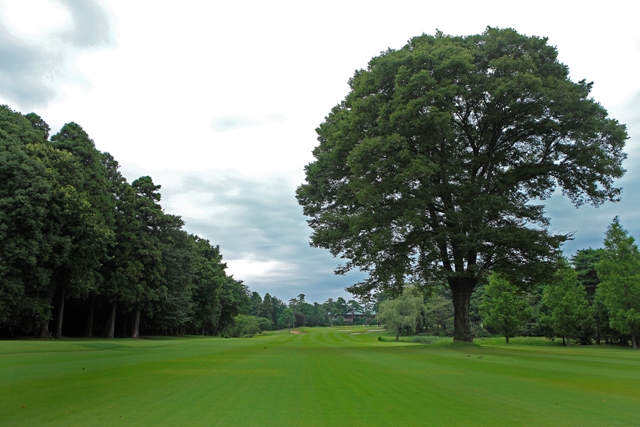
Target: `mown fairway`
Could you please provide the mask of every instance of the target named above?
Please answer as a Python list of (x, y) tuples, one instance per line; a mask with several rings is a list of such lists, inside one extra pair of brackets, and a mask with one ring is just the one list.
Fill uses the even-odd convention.
[(377, 341), (378, 333), (350, 334), (365, 329), (335, 328), (307, 329), (301, 334), (276, 333), (249, 339), (191, 338), (178, 339), (31, 341), (0, 341), (0, 426), (90, 425), (120, 426), (350, 426), (475, 426), (479, 425), (572, 426), (621, 426), (640, 425), (640, 352), (617, 348), (504, 345), (463, 346), (406, 344)]

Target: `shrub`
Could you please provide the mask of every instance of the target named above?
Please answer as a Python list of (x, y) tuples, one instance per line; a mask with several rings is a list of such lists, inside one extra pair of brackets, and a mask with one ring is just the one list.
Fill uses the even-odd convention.
[(260, 332), (265, 331), (273, 330), (274, 326), (273, 322), (269, 319), (262, 317), (258, 317), (256, 320)]
[(243, 337), (247, 335), (252, 336), (256, 333), (259, 333), (260, 331), (257, 320), (255, 316), (249, 316), (240, 314), (234, 318), (233, 324), (227, 332), (229, 336), (238, 337)]

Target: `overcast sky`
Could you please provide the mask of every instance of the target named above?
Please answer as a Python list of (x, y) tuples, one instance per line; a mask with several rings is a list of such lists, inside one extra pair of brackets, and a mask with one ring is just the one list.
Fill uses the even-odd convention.
[(627, 174), (618, 184), (624, 188), (622, 203), (576, 209), (559, 195), (546, 202), (555, 232), (575, 232), (575, 239), (564, 246), (567, 256), (581, 248), (601, 246), (607, 226), (616, 214), (630, 233), (640, 239), (640, 204), (637, 197), (640, 178), (640, 31), (637, 20), (640, 15), (640, 1), (547, 1), (525, 2), (501, 1), (290, 1), (160, 1), (0, 0), (0, 102), (24, 113), (35, 111), (49, 123), (54, 134), (65, 123), (75, 121), (87, 131), (101, 151), (108, 151), (120, 162), (124, 176), (130, 181), (147, 174), (162, 186), (162, 205), (167, 212), (183, 216), (188, 230), (220, 246), (231, 273), (255, 291), (274, 294), (285, 301), (303, 292), (311, 302), (339, 296), (350, 298), (343, 288), (362, 278), (357, 272), (340, 278), (332, 272), (341, 262), (326, 251), (308, 246), (310, 231), (293, 194), (304, 179), (303, 166), (312, 160), (311, 150), (317, 145), (315, 129), (348, 92), (347, 80), (383, 50), (402, 47), (409, 38), (438, 29), (449, 35), (480, 34), (487, 26), (511, 27), (527, 35), (545, 36), (558, 48), (560, 60), (569, 66), (572, 79), (594, 81), (593, 97), (629, 128)]

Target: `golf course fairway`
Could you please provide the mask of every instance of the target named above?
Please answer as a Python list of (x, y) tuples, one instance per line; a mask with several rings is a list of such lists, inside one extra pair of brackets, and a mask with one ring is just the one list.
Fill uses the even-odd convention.
[(0, 341), (0, 426), (425, 426), (640, 426), (640, 352), (608, 346), (578, 346), (570, 347), (496, 344), (497, 340), (478, 345), (393, 343), (378, 341), (378, 335), (391, 336), (384, 332), (368, 332), (366, 327), (333, 327), (274, 332), (251, 338), (231, 339), (200, 337), (143, 339), (32, 341)]

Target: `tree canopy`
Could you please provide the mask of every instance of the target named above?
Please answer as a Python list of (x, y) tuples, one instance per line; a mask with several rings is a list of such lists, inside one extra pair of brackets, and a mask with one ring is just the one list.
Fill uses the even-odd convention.
[(560, 260), (560, 265), (554, 275), (552, 281), (543, 289), (541, 323), (553, 331), (553, 335), (562, 337), (565, 345), (569, 346), (572, 339), (579, 338), (592, 323), (591, 310), (587, 300), (585, 287), (578, 280), (576, 271), (569, 267), (564, 260)]
[(477, 284), (493, 271), (499, 272), (506, 280), (526, 286), (550, 278), (560, 245), (570, 236), (550, 233), (541, 202), (559, 187), (575, 206), (617, 201), (621, 190), (614, 186), (614, 180), (622, 176), (627, 127), (608, 117), (605, 109), (589, 96), (593, 84), (584, 81), (572, 82), (567, 66), (558, 61), (556, 48), (547, 44), (546, 38), (524, 36), (511, 29), (488, 28), (482, 34), (462, 37), (437, 34), (414, 37), (400, 50), (389, 49), (369, 62), (367, 69), (356, 71), (345, 99), (332, 110), (317, 130), (319, 144), (313, 151), (315, 160), (306, 167), (306, 182), (297, 189), (297, 196), (312, 229), (311, 243), (347, 260), (336, 272), (340, 274), (356, 268), (368, 273), (368, 279), (347, 289), (354, 294), (365, 294), (375, 289), (394, 289), (396, 295), (408, 283), (428, 284), (447, 283), (451, 290), (455, 312), (454, 338), (458, 341), (472, 341), (469, 313), (470, 296)]
[(382, 302), (380, 305), (378, 316), (378, 321), (396, 333), (395, 340), (398, 341), (400, 335), (404, 329), (415, 333), (420, 314), (424, 307), (423, 299), (421, 295), (416, 295), (416, 289), (412, 287), (407, 287), (399, 297)]
[(489, 283), (485, 287), (485, 292), (483, 296), (480, 311), (487, 325), (504, 335), (507, 345), (509, 342), (509, 338), (515, 336), (526, 321), (532, 317), (532, 311), (529, 306), (529, 302), (518, 287), (496, 274), (492, 274), (489, 279)]
[(295, 316), (294, 311), (290, 308), (285, 308), (280, 315), (278, 321), (279, 324), (284, 325), (288, 328), (290, 333), (291, 328), (294, 324), (295, 320)]
[(597, 292), (609, 314), (609, 321), (612, 328), (631, 336), (632, 345), (634, 349), (638, 349), (638, 338), (640, 334), (640, 251), (634, 240), (620, 224), (617, 216), (608, 228), (601, 259), (596, 266), (597, 272), (601, 282)]
[[(228, 275), (218, 247), (183, 230), (184, 223), (180, 217), (165, 213), (160, 204), (160, 188), (149, 176), (138, 178), (129, 184), (120, 173), (118, 163), (111, 155), (99, 151), (82, 127), (75, 123), (65, 124), (58, 133), (49, 138), (50, 127), (35, 113), (23, 115), (5, 106), (0, 106), (0, 264), (0, 336), (25, 334), (49, 336), (49, 322), (57, 315), (53, 336), (60, 338), (64, 334), (93, 336), (94, 330), (114, 338), (116, 323), (120, 329), (118, 336), (138, 337), (141, 332), (183, 334), (188, 331), (205, 334), (219, 334), (231, 328), (239, 314), (246, 314), (249, 308), (248, 288), (241, 282)], [(269, 300), (273, 311), (279, 301)]]

